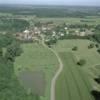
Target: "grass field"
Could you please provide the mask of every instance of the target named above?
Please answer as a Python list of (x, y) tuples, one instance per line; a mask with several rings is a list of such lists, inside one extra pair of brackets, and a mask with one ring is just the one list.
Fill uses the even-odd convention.
[[(64, 68), (56, 83), (56, 100), (93, 100), (93, 98), (90, 94), (90, 92), (93, 88), (97, 88), (100, 89), (100, 86), (96, 84), (96, 82), (92, 79), (98, 76), (100, 72), (98, 71), (100, 63), (99, 58), (100, 60), (100, 56), (98, 53), (96, 48), (88, 49), (89, 44), (92, 43), (91, 41), (87, 40), (82, 40), (76, 39), (78, 40), (71, 39), (73, 40), (61, 40), (54, 46), (53, 47), (54, 50), (57, 51), (62, 60), (64, 67)], [(30, 70), (34, 72), (39, 71), (45, 72), (46, 84), (45, 96), (41, 96), (41, 100), (50, 100), (50, 90), (51, 80), (58, 65), (58, 62), (56, 57), (49, 49), (45, 47), (40, 44), (35, 43), (32, 43), (28, 44), (22, 44), (23, 52), (21, 56), (16, 58), (15, 67), (15, 72), (18, 77), (19, 75), (19, 73), (24, 70)], [(79, 59), (84, 59), (86, 60), (86, 64), (83, 66), (79, 66), (76, 64)], [(72, 48), (75, 46), (79, 47), (77, 51), (72, 51)]]
[[(56, 86), (56, 100), (92, 100), (92, 98), (89, 92), (94, 88), (100, 89), (100, 86), (97, 85), (96, 82), (93, 81), (93, 78), (96, 77), (97, 74), (94, 73), (99, 73), (95, 70), (95, 66), (100, 64), (100, 56), (97, 52), (95, 47), (92, 49), (88, 49), (88, 45), (92, 42), (91, 41), (85, 40), (61, 40), (63, 41), (59, 41), (54, 47), (54, 48), (59, 54), (62, 60), (64, 65), (64, 69), (59, 78), (57, 81)], [(86, 60), (86, 64), (85, 65), (81, 67), (76, 64), (78, 59), (84, 59)], [(72, 51), (72, 48), (75, 46), (79, 47), (77, 51)], [(100, 74), (100, 71), (99, 72)]]
[[(67, 23), (68, 24), (91, 24), (89, 25), (94, 24), (95, 25), (100, 23), (100, 18), (97, 18), (96, 16), (92, 18), (73, 18), (69, 17), (63, 18), (37, 18), (37, 21), (43, 22), (47, 22), (52, 21), (57, 24)], [(88, 20), (90, 22), (82, 22), (79, 20)]]
[(100, 59), (99, 61), (100, 57), (99, 53), (98, 53), (96, 48), (95, 47), (91, 49), (88, 49), (89, 44), (94, 42), (87, 40), (77, 40), (79, 39), (73, 40), (74, 39), (70, 40), (67, 40), (59, 41), (56, 46), (55, 49), (59, 52), (64, 52), (68, 51), (68, 52), (73, 50), (71, 49), (75, 46), (79, 47), (78, 48), (78, 50), (74, 52), (73, 51), (74, 55), (78, 58), (76, 59), (84, 58), (82, 59), (86, 59), (87, 62), (84, 68), (89, 68), (93, 67), (98, 64), (100, 64)]
[(46, 83), (46, 87), (45, 94), (44, 98), (43, 96), (41, 96), (41, 100), (49, 100), (50, 98), (50, 90), (51, 80), (54, 73), (58, 65), (58, 62), (55, 55), (50, 51), (49, 50), (49, 49), (44, 47), (40, 44), (34, 43), (30, 44), (24, 44), (22, 45), (23, 51), (22, 55), (19, 58), (18, 56), (15, 62), (15, 72), (18, 77), (20, 71), (26, 70), (30, 70), (34, 72), (35, 70), (35, 72), (38, 71), (42, 71), (45, 73)]
[(90, 94), (89, 95), (90, 87), (91, 86), (89, 86), (85, 77), (81, 71), (82, 70), (78, 67), (80, 66), (76, 66), (76, 63), (74, 59), (72, 54), (68, 52), (69, 53), (64, 52), (59, 54), (61, 55), (60, 56), (63, 61), (64, 67), (64, 69), (62, 73), (57, 82), (56, 87), (56, 100), (92, 100), (92, 98)]

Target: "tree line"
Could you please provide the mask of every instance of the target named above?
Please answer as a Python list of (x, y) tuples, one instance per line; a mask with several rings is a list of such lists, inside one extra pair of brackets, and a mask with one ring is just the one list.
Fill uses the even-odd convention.
[[(20, 42), (14, 39), (12, 38), (14, 37), (9, 37), (6, 35), (2, 37), (5, 39), (1, 39), (1, 36), (0, 38), (0, 42), (1, 44), (1, 40), (4, 45), (0, 45), (0, 100), (39, 100), (39, 96), (38, 95), (34, 95), (33, 93), (28, 94), (24, 88), (22, 87), (17, 78), (14, 72), (14, 62), (16, 57), (21, 55), (22, 51), (21, 47), (20, 46)], [(4, 48), (6, 49), (4, 53), (3, 47)]]
[(0, 31), (13, 32), (21, 32), (25, 30), (25, 29), (29, 27), (29, 25), (30, 25), (28, 21), (21, 19), (16, 19), (4, 18), (0, 18)]

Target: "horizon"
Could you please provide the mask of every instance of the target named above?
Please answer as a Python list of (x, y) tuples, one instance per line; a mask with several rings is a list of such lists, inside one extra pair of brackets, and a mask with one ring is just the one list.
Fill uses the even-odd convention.
[(100, 6), (100, 1), (96, 0), (87, 0), (89, 1), (85, 0), (80, 0), (82, 1), (78, 0), (66, 0), (68, 1), (64, 0), (41, 0), (43, 1), (37, 0), (9, 0), (3, 1), (5, 0), (0, 0), (0, 5), (51, 5), (64, 6)]
[(100, 7), (100, 5), (72, 5), (68, 4), (64, 5), (63, 3), (63, 5), (61, 4), (57, 5), (59, 4), (18, 4), (12, 3), (14, 4), (9, 4), (5, 3), (7, 4), (3, 3), (0, 3), (0, 6), (11, 5), (11, 6), (15, 5), (22, 6), (20, 5), (29, 6), (67, 6), (65, 7), (69, 6), (72, 7), (70, 6), (79, 7)]

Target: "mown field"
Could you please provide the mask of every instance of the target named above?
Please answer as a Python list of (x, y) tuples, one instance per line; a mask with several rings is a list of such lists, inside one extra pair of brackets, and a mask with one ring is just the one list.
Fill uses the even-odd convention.
[[(19, 73), (25, 70), (31, 71), (31, 73), (33, 72), (34, 74), (34, 71), (36, 75), (36, 71), (38, 73), (40, 71), (44, 73), (45, 75), (46, 85), (45, 94), (43, 97), (42, 95), (40, 100), (49, 100), (50, 98), (50, 90), (51, 80), (55, 71), (58, 66), (58, 62), (54, 54), (50, 51), (49, 50), (49, 49), (44, 47), (40, 44), (35, 43), (32, 43), (28, 44), (24, 44), (22, 45), (23, 51), (22, 55), (21, 56), (16, 58), (15, 65), (15, 72), (18, 77), (21, 74)], [(39, 77), (39, 76), (40, 75), (36, 76)], [(37, 83), (40, 84), (42, 83)], [(37, 80), (38, 82), (38, 79)]]
[(90, 88), (85, 77), (81, 71), (79, 67), (80, 66), (76, 66), (76, 63), (74, 59), (72, 54), (70, 53), (62, 52), (64, 53), (60, 53), (61, 58), (63, 61), (64, 67), (63, 71), (56, 84), (56, 100), (62, 100), (60, 99), (65, 100), (92, 100), (92, 98), (89, 93), (90, 89)]
[[(88, 45), (93, 42), (86, 40), (61, 40), (63, 41), (59, 41), (54, 48), (59, 54), (61, 58), (64, 65), (64, 67), (63, 71), (60, 76), (56, 83), (56, 100), (93, 100), (93, 98), (90, 94), (90, 91), (93, 89), (100, 89), (100, 86), (96, 84), (96, 82), (92, 79), (97, 76), (98, 72), (100, 75), (100, 71), (96, 71), (96, 69), (95, 65), (99, 65), (100, 63), (100, 56), (95, 47), (91, 49), (88, 49)], [(76, 64), (79, 59), (84, 59), (86, 60), (86, 64), (84, 66), (80, 66)], [(75, 46), (79, 47), (77, 51), (72, 51), (72, 48)], [(99, 66), (98, 68), (100, 68)]]

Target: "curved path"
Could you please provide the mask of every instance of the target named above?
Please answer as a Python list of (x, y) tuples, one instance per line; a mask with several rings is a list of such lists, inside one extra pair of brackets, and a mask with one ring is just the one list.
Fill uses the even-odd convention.
[(52, 48), (51, 50), (56, 56), (58, 60), (59, 64), (59, 68), (56, 73), (51, 82), (51, 93), (50, 100), (55, 100), (55, 89), (56, 81), (58, 78), (63, 69), (63, 64), (60, 57), (59, 56), (56, 52), (56, 50), (55, 52)]
[(55, 74), (51, 82), (51, 86), (50, 95), (50, 100), (55, 100), (55, 88), (56, 82), (59, 76), (63, 69), (63, 64), (61, 59), (56, 51), (51, 48), (48, 48), (46, 44), (45, 46), (44, 40), (44, 37), (42, 36), (41, 35), (42, 41), (43, 46), (47, 47), (48, 49), (52, 51), (57, 58), (59, 63), (59, 68)]

